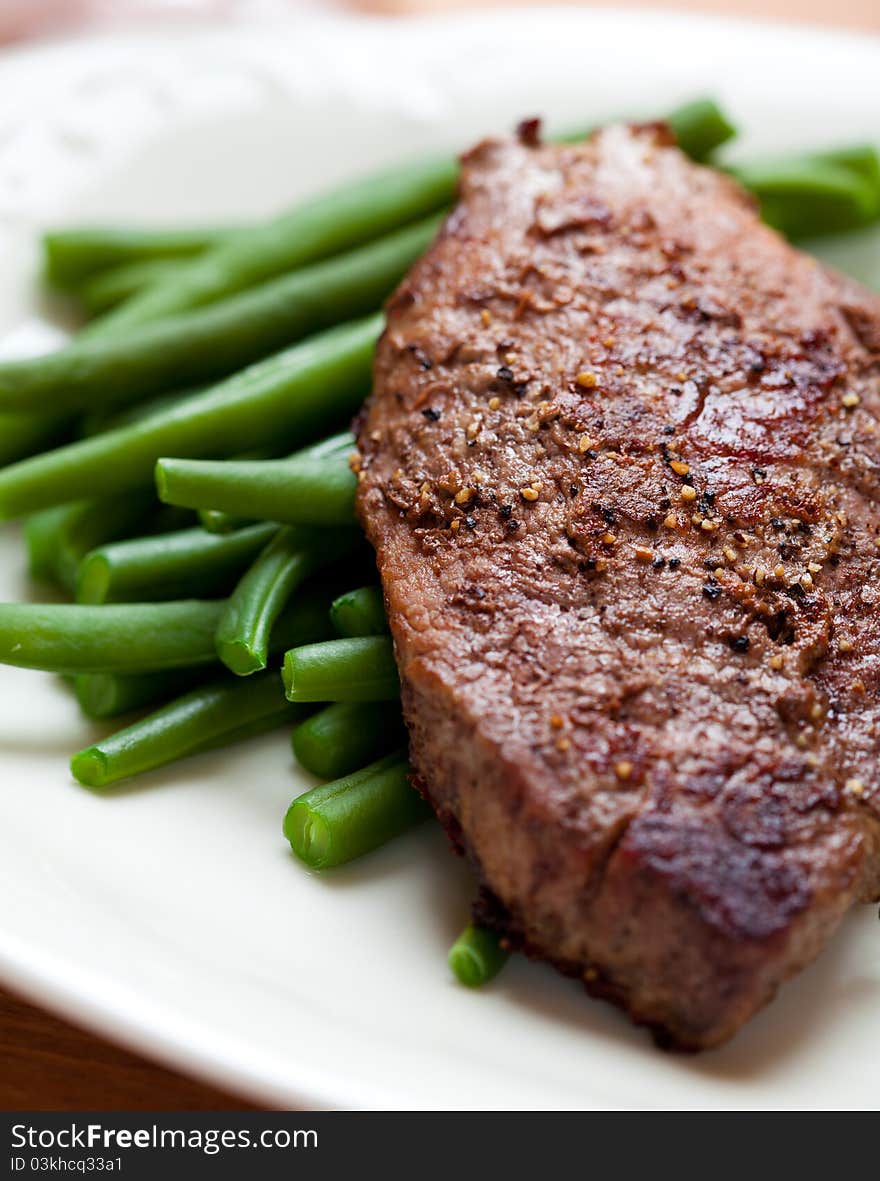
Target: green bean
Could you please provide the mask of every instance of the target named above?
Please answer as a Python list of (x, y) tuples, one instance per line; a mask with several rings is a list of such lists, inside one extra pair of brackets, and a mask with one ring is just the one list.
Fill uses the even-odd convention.
[(354, 503), (357, 481), (349, 466), (346, 448), (329, 455), (317, 456), (301, 452), (285, 459), (270, 461), (212, 461), (163, 458), (158, 461), (155, 474), (158, 497), (167, 503), (201, 509), (211, 508), (223, 510), (247, 518), (272, 520), (277, 522), (317, 526), (349, 525), (355, 522)]
[(92, 437), (0, 470), (0, 517), (12, 517), (73, 499), (86, 487), (97, 497), (145, 486), (151, 481), (156, 460), (163, 455), (224, 456), (285, 439), (288, 445), (301, 444), (326, 431), (336, 429), (355, 413), (369, 387), (373, 350), (383, 321), (378, 315), (329, 330), (259, 363), (206, 391), (188, 398), (139, 422)]
[(470, 922), (449, 950), (448, 961), (451, 970), (460, 983), (471, 988), (476, 988), (485, 984), (500, 972), (509, 957), (509, 953), (496, 933)]
[(806, 158), (822, 165), (840, 166), (859, 175), (873, 186), (880, 200), (880, 155), (874, 145), (857, 143), (838, 148), (810, 153)]
[(91, 787), (106, 787), (126, 778), (148, 771), (215, 744), (223, 744), (243, 729), (257, 723), (278, 724), (299, 719), (304, 711), (285, 702), (275, 671), (269, 671), (244, 683), (228, 676), (195, 688), (146, 717), (74, 755), (71, 761), (71, 772), (80, 784)]
[(80, 501), (42, 511), (29, 518), (24, 529), (31, 576), (54, 581), (70, 591), (74, 588), (80, 563), (87, 553), (103, 543), (127, 535), (143, 526), (156, 511), (155, 501), (149, 496), (141, 495), (91, 501)]
[(391, 638), (383, 636), (338, 639), (302, 646), (286, 652), (283, 669), (283, 677), (288, 700), (302, 702), (360, 702), (395, 699), (399, 693), (399, 679), (395, 663)]
[(218, 378), (314, 332), (378, 308), (435, 235), (438, 222), (433, 218), (354, 251), (276, 280), (206, 309), (199, 309), (107, 339), (74, 342), (66, 348), (36, 358), (0, 364), (0, 409), (39, 411), (46, 410), (92, 409), (129, 403), (177, 386)]
[(348, 776), (312, 789), (293, 801), (284, 819), (284, 833), (296, 855), (312, 869), (325, 869), (344, 864), (373, 850), (405, 831), (429, 815), (431, 811), (409, 782), (409, 768), (403, 752), (396, 752)]
[(330, 609), (331, 620), (338, 634), (343, 637), (351, 637), (380, 635), (388, 631), (388, 626), (381, 588), (373, 586), (367, 586), (345, 593), (334, 600)]
[(77, 602), (96, 604), (112, 602), (165, 600), (189, 597), (212, 598), (227, 595), (242, 573), (277, 532), (277, 527), (271, 524), (259, 524), (224, 536), (213, 535), (198, 527), (123, 541), (93, 549), (80, 563), (76, 583)]
[(72, 431), (74, 419), (67, 415), (2, 412), (0, 416), (0, 468), (28, 457), (60, 442)]
[(150, 603), (101, 605), (0, 603), (0, 663), (70, 674), (85, 672), (144, 672), (211, 662), (213, 634), (223, 610), (223, 602), (188, 600), (156, 604)]
[(699, 99), (678, 107), (667, 116), (666, 121), (675, 136), (680, 149), (697, 162), (704, 161), (716, 149), (736, 135), (736, 130), (713, 100)]
[(63, 289), (75, 288), (97, 273), (121, 266), (158, 259), (191, 258), (218, 244), (234, 231), (227, 228), (153, 229), (93, 226), (49, 230), (43, 237), (45, 275), (48, 282)]
[(361, 703), (338, 703), (327, 706), (298, 725), (292, 733), (292, 750), (299, 763), (308, 771), (324, 779), (337, 779), (405, 744), (406, 734), (398, 702), (365, 702)]
[(165, 670), (148, 673), (87, 673), (76, 675), (73, 688), (81, 710), (90, 719), (101, 720), (115, 717), (185, 691), (209, 675), (209, 671), (203, 667)]
[(242, 230), (187, 266), (170, 281), (156, 284), (105, 318), (96, 330), (101, 336), (219, 300), (283, 274), (294, 272), (392, 233), (449, 205), (454, 198), (458, 169), (456, 160), (445, 157), (411, 164), (359, 181), (351, 182), (336, 191), (313, 198), (264, 225)]
[(139, 261), (102, 271), (88, 278), (75, 292), (77, 299), (92, 317), (109, 311), (160, 280), (168, 280), (179, 270), (181, 263), (176, 260), (158, 258)]
[(289, 526), (279, 530), (266, 545), (240, 580), (228, 600), (216, 631), (217, 653), (224, 664), (238, 675), (248, 675), (266, 666), (270, 636), (275, 622), (294, 590), (317, 570), (352, 552), (361, 538), (355, 529), (317, 530)]
[[(790, 238), (802, 238), (853, 229), (868, 225), (880, 218), (880, 184), (871, 174), (869, 157), (861, 149), (851, 149), (849, 153), (806, 155), (749, 162), (733, 166), (729, 171), (758, 199), (763, 219)], [(853, 162), (853, 166), (846, 166), (847, 155)]]

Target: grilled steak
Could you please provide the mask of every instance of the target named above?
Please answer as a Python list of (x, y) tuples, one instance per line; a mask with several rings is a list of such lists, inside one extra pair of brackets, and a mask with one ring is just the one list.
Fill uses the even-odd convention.
[(750, 200), (726, 177), (688, 162), (661, 126), (616, 126), (577, 146), (541, 146), (530, 129), (517, 141), (486, 141), (464, 158), (460, 200), (437, 241), (394, 295), (376, 361), (375, 390), (361, 423), (359, 512), (378, 557), (400, 669), (416, 780), (483, 884), (483, 914), (526, 951), (582, 978), (590, 991), (618, 1002), (666, 1043), (693, 1050), (722, 1043), (820, 950), (850, 905), (880, 893), (880, 797), (877, 774), (880, 713), (880, 299), (821, 267), (760, 224)]

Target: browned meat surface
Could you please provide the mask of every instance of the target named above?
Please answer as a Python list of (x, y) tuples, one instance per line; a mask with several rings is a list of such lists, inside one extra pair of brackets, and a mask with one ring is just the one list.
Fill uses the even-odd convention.
[(582, 977), (588, 988), (619, 1003), (668, 1043), (691, 1049), (720, 1044), (819, 951), (851, 904), (880, 893), (880, 798), (877, 769), (880, 716), (880, 301), (799, 253), (759, 223), (746, 196), (720, 175), (689, 163), (658, 127), (613, 127), (576, 147), (488, 141), (465, 157), (460, 204), (392, 301), (376, 364), (376, 389), (361, 425), (360, 516), (377, 551), (401, 673), (417, 781), (476, 870), (496, 921), (526, 950)]

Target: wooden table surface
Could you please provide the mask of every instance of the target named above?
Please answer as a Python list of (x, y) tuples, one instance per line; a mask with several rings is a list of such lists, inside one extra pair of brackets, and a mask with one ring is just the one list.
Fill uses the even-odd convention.
[(0, 1110), (243, 1110), (251, 1108), (246, 1101), (173, 1073), (85, 1032), (0, 989)]
[[(29, 1109), (220, 1110), (248, 1109), (248, 1102), (173, 1073), (76, 1028), (0, 989), (0, 1109), (21, 1110)], [(880, 31), (880, 0), (838, 0), (830, 6), (826, 0), (672, 0), (640, 0), (645, 6), (805, 20)], [(357, 8), (388, 12), (405, 12), (471, 6), (468, 0), (354, 0)]]

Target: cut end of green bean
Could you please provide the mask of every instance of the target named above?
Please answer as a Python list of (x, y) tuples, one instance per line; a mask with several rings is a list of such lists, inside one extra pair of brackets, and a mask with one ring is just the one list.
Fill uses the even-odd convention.
[(483, 963), (479, 956), (475, 954), (472, 948), (455, 944), (450, 950), (448, 956), (449, 966), (459, 983), (471, 988), (480, 987), (486, 980)]
[(108, 771), (108, 763), (106, 757), (96, 747), (89, 747), (73, 756), (70, 766), (71, 772), (75, 780), (84, 787), (97, 788), (105, 786), (111, 781)]
[(332, 839), (330, 827), (322, 817), (312, 809), (306, 801), (298, 800), (291, 805), (285, 817), (283, 828), (284, 834), (297, 857), (312, 868), (319, 869), (324, 868), (333, 861), (331, 855)]
[(217, 654), (222, 663), (231, 671), (238, 676), (248, 676), (265, 668), (267, 663), (266, 656), (256, 651), (243, 640), (225, 640), (217, 643)]
[(485, 928), (469, 924), (452, 946), (448, 954), (449, 967), (458, 981), (469, 988), (477, 988), (487, 983), (498, 974), (506, 962), (509, 954), (501, 945), (499, 936)]
[(163, 463), (163, 458), (158, 458), (154, 468), (154, 480), (158, 499), (164, 503), (169, 503), (169, 481)]

